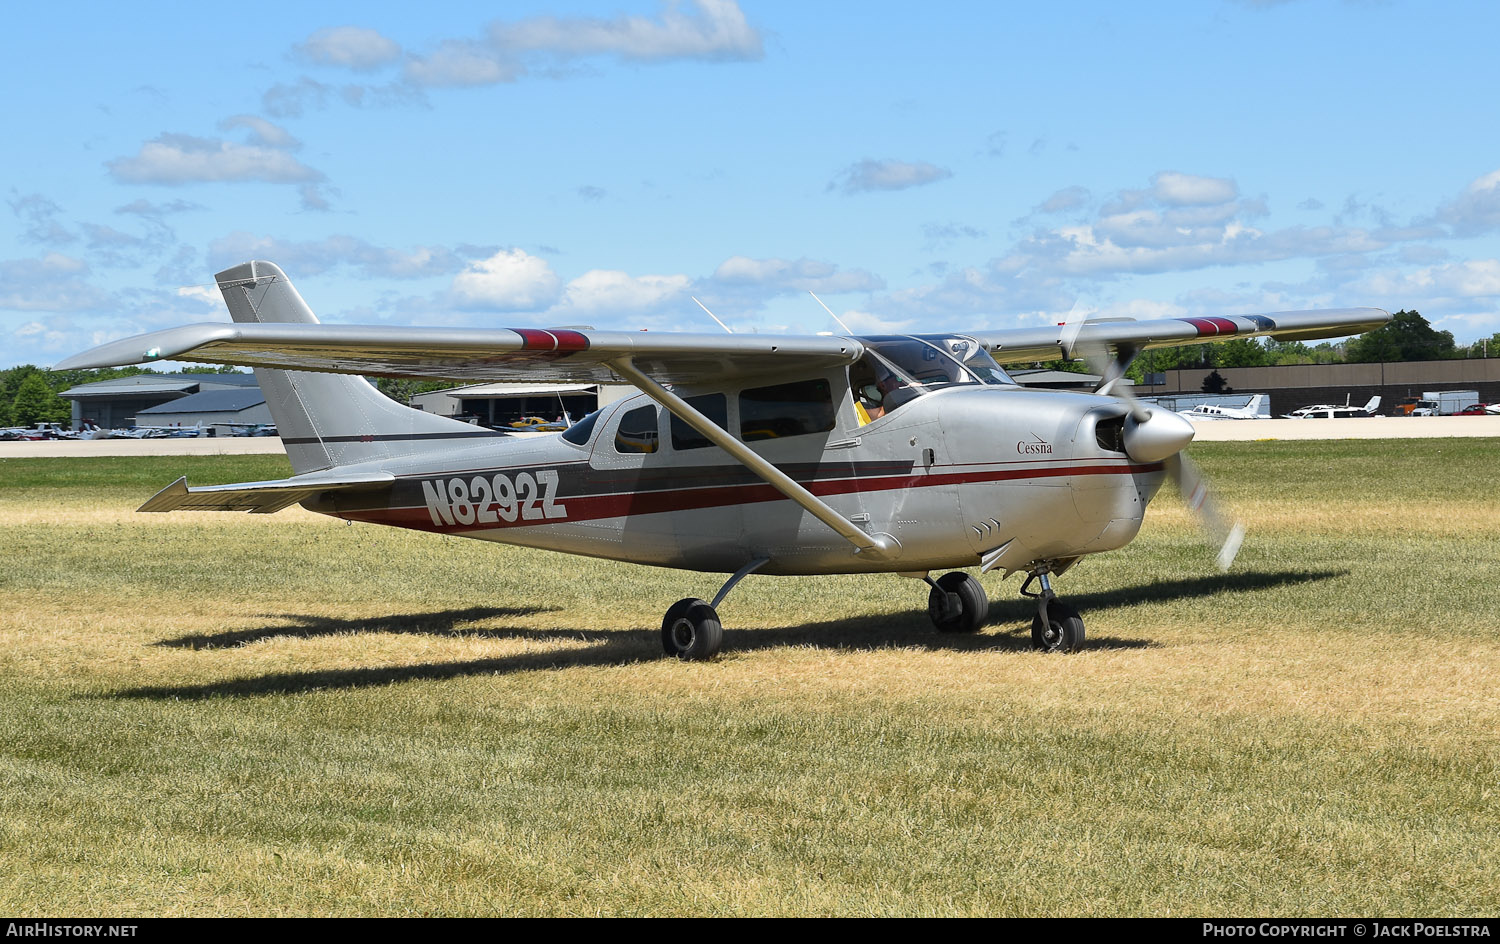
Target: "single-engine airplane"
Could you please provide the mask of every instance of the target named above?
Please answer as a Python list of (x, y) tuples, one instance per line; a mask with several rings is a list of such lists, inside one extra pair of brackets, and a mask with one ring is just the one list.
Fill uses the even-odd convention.
[[(216, 278), (234, 323), (187, 325), (114, 342), (62, 362), (62, 370), (177, 359), (254, 367), (295, 473), (284, 480), (189, 488), (182, 477), (146, 502), (140, 511), (225, 510), (271, 513), (296, 504), (330, 516), (618, 560), (731, 575), (712, 601), (687, 598), (668, 608), (660, 633), (667, 654), (689, 660), (712, 658), (723, 645), (718, 606), (745, 575), (898, 574), (927, 582), (929, 615), (939, 632), (974, 632), (989, 608), (981, 582), (958, 567), (1026, 573), (1020, 592), (1037, 600), (1032, 642), (1044, 650), (1076, 650), (1084, 640), (1084, 622), (1054, 594), (1051, 580), (1086, 555), (1121, 548), (1137, 535), (1147, 504), (1169, 477), (1199, 513), (1227, 568), (1244, 533), (1215, 512), (1204, 479), (1182, 452), (1194, 436), (1191, 423), (1171, 411), (1140, 403), (1119, 380), (1135, 355), (1145, 348), (1250, 336), (1312, 339), (1352, 334), (1385, 324), (1390, 314), (1371, 308), (1142, 321), (1093, 322), (958, 334), (857, 337), (648, 333), (554, 328), (482, 329), (320, 324), (281, 268), (256, 260), (219, 272)], [(359, 375), (478, 381), (627, 382), (641, 390), (552, 435), (513, 437), (397, 404)], [(1062, 356), (1095, 360), (1105, 379), (1094, 395), (1022, 388), (999, 365)]]
[(1192, 421), (1247, 420), (1270, 419), (1269, 415), (1260, 412), (1261, 407), (1267, 398), (1266, 394), (1256, 394), (1242, 407), (1229, 407), (1216, 404), (1198, 404), (1188, 410), (1178, 411), (1178, 414)]

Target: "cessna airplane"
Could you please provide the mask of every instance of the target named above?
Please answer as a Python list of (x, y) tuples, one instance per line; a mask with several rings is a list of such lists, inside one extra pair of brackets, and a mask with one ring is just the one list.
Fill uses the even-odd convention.
[[(1032, 642), (1044, 650), (1074, 650), (1084, 642), (1084, 622), (1054, 594), (1051, 581), (1084, 556), (1123, 547), (1137, 534), (1148, 502), (1169, 477), (1200, 514), (1227, 568), (1244, 532), (1215, 512), (1203, 478), (1180, 451), (1193, 439), (1193, 426), (1172, 411), (1141, 404), (1119, 380), (1140, 349), (1247, 335), (1307, 339), (1347, 335), (1383, 325), (1391, 316), (1375, 308), (1142, 321), (1094, 322), (949, 335), (862, 337), (666, 334), (553, 328), (473, 329), (320, 324), (280, 268), (255, 260), (216, 275), (234, 324), (192, 324), (110, 343), (58, 365), (69, 370), (175, 359), (254, 367), (295, 472), (284, 480), (189, 488), (181, 478), (144, 503), (140, 511), (229, 510), (270, 513), (296, 504), (335, 517), (653, 565), (731, 574), (713, 600), (683, 599), (668, 609), (660, 631), (666, 653), (687, 660), (712, 658), (723, 644), (718, 606), (746, 574), (895, 573), (927, 582), (929, 617), (941, 632), (973, 632), (984, 623), (989, 605), (980, 582), (957, 567), (1028, 574), (1020, 592), (1037, 600)], [(513, 437), (400, 405), (349, 374), (463, 381), (628, 382), (642, 393), (605, 407), (557, 435)], [(1092, 358), (1105, 380), (1094, 395), (1021, 388), (998, 365), (1060, 356)]]

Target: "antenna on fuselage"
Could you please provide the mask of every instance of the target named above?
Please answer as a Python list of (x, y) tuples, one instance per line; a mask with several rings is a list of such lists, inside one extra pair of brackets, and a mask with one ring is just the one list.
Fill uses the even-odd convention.
[(718, 324), (728, 333), (734, 333), (731, 329), (708, 309), (704, 304), (695, 297), (690, 296), (694, 302)]
[(813, 297), (845, 332), (850, 335), (854, 333), (815, 293), (809, 290), (809, 294)]

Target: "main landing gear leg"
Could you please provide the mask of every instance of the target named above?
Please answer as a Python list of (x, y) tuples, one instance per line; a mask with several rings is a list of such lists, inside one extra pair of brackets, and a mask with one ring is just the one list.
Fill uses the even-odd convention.
[(929, 615), (936, 629), (945, 633), (971, 633), (982, 627), (987, 617), (988, 609), (987, 595), (979, 581), (963, 571), (955, 571), (944, 575), (935, 581), (929, 576), (923, 578), (931, 587), (928, 606)]
[(769, 558), (757, 558), (731, 576), (722, 587), (711, 603), (698, 598), (687, 598), (679, 601), (667, 611), (662, 624), (662, 642), (666, 654), (685, 661), (698, 661), (711, 659), (721, 650), (723, 631), (716, 608), (740, 580), (768, 562)]
[[(1049, 580), (1050, 566), (1043, 564), (1029, 574), (1020, 591), (1023, 595), (1037, 599), (1037, 614), (1033, 617), (1032, 630), (1033, 647), (1039, 650), (1071, 652), (1082, 648), (1085, 636), (1084, 624), (1076, 610), (1057, 599)], [(1028, 590), (1034, 582), (1039, 582), (1042, 590), (1035, 592)]]

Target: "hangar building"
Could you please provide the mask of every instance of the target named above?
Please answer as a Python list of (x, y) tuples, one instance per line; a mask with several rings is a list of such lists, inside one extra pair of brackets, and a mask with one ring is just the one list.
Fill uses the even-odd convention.
[[(253, 373), (206, 373), (202, 374), (142, 374), (79, 385), (59, 394), (72, 402), (72, 428), (80, 428), (86, 419), (105, 429), (122, 428), (134, 425), (173, 425), (182, 417), (148, 413), (142, 420), (136, 418), (148, 410), (214, 392), (241, 393), (241, 399), (220, 403), (224, 416), (210, 420), (205, 412), (205, 425), (215, 422), (269, 422), (268, 410), (264, 420), (242, 420), (234, 418), (254, 406), (245, 403), (243, 397), (256, 397), (264, 411), (264, 401)], [(184, 425), (196, 425), (197, 420)]]
[(548, 385), (509, 383), (490, 383), (441, 390), (412, 396), (410, 405), (424, 411), (468, 421), (492, 428), (503, 428), (524, 417), (535, 416), (550, 420), (565, 412), (575, 421), (603, 406), (636, 393), (635, 388), (627, 385), (584, 384)]

